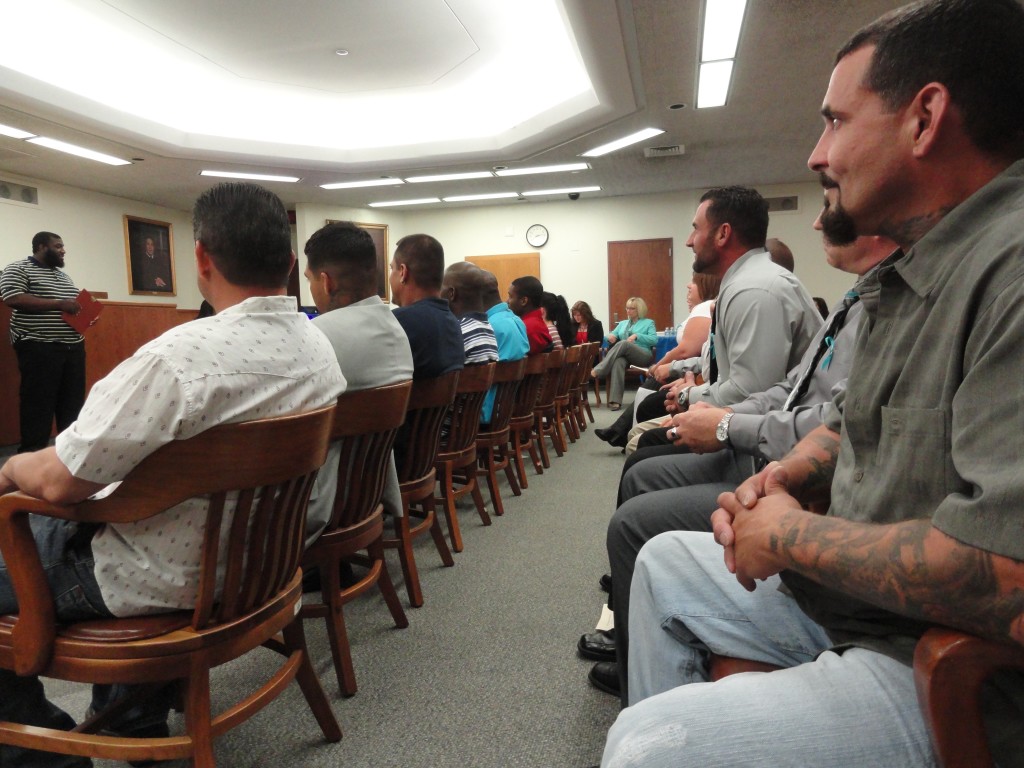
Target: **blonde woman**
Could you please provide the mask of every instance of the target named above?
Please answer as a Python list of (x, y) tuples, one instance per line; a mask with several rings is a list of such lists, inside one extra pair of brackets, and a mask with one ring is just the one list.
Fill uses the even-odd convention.
[(630, 364), (646, 367), (652, 362), (654, 349), (658, 340), (654, 322), (646, 317), (647, 309), (646, 301), (639, 297), (630, 297), (625, 304), (627, 318), (619, 323), (611, 333), (605, 337), (610, 346), (602, 361), (593, 368), (591, 375), (597, 379), (609, 381), (609, 410), (618, 411), (621, 407), (626, 367)]

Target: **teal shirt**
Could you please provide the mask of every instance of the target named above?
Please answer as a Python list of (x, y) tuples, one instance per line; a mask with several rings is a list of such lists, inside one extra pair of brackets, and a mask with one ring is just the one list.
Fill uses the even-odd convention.
[(646, 318), (641, 318), (631, 324), (628, 319), (620, 322), (611, 333), (621, 342), (631, 335), (636, 334), (637, 338), (635, 342), (638, 346), (643, 347), (652, 353), (657, 343), (657, 333), (653, 320)]

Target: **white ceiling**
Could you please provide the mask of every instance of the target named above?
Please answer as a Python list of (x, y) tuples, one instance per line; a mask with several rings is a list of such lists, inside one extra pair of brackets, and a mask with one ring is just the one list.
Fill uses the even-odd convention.
[[(197, 176), (202, 168), (300, 176), (299, 184), (269, 183), (289, 206), (305, 202), (364, 208), (371, 201), (591, 185), (603, 188), (584, 197), (629, 195), (739, 183), (757, 185), (811, 180), (804, 164), (821, 128), (818, 113), (835, 50), (856, 28), (901, 3), (891, 0), (749, 0), (729, 101), (722, 109), (694, 110), (701, 0), (163, 0), (34, 0), (5, 9), (0, 39), (0, 122), (135, 161), (129, 166), (109, 167), (0, 135), (0, 177), (52, 181), (184, 210), (215, 180)], [(583, 151), (649, 125), (666, 132), (634, 147), (591, 160), (591, 171), (349, 190), (322, 190), (320, 184), (385, 176), (406, 176), (579, 161)], [(685, 144), (683, 156), (645, 159), (643, 147)], [(100, 30), (90, 35), (73, 34), (89, 19), (100, 21)], [(171, 76), (161, 75), (152, 61), (175, 61)], [(114, 107), (95, 101), (104, 86), (113, 92)]]

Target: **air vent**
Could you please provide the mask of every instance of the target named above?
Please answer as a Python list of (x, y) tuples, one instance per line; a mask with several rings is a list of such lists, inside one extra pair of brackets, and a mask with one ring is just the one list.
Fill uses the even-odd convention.
[(0, 179), (0, 202), (6, 202), (27, 205), (38, 206), (38, 188)]
[(799, 210), (798, 200), (798, 196), (786, 196), (782, 197), (774, 197), (766, 198), (769, 208), (769, 213), (782, 212), (795, 212)]
[(643, 153), (646, 158), (656, 158), (682, 156), (685, 152), (685, 145), (671, 145), (667, 146), (649, 147), (644, 149)]

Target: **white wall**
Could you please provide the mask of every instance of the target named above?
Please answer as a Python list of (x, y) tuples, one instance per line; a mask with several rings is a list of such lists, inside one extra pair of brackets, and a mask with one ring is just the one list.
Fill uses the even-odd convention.
[[(67, 252), (65, 269), (79, 288), (108, 292), (109, 300), (176, 304), (183, 309), (197, 309), (202, 301), (195, 282), (194, 252), (190, 213), (50, 183), (15, 177), (7, 174), (5, 178), (39, 188), (39, 206), (28, 206), (0, 201), (0, 268), (30, 255), (32, 238), (38, 231), (53, 231), (63, 238)], [(177, 296), (130, 296), (123, 223), (124, 214), (167, 222), (172, 225), (173, 248)]]
[[(529, 252), (524, 230), (534, 223), (544, 224), (550, 232), (549, 242), (541, 249), (541, 277), (547, 289), (565, 296), (570, 305), (579, 298), (589, 302), (599, 317), (608, 317), (607, 248), (608, 241), (669, 237), (674, 241), (674, 300), (676, 321), (681, 320), (693, 256), (685, 244), (699, 195), (698, 190), (642, 196), (518, 203), (451, 209), (398, 211), (307, 205), (296, 206), (295, 246), (303, 269), (302, 245), (329, 218), (389, 224), (389, 250), (404, 235), (422, 231), (433, 235), (444, 245), (448, 264), (471, 256)], [(40, 188), (40, 206), (30, 207), (0, 202), (0, 266), (29, 255), (32, 235), (45, 229), (61, 234), (68, 249), (67, 270), (78, 286), (108, 292), (111, 300), (174, 303), (183, 308), (197, 308), (201, 300), (195, 281), (190, 213), (35, 180), (11, 178)], [(772, 214), (768, 234), (786, 241), (796, 256), (796, 271), (812, 295), (822, 295), (832, 304), (854, 280), (826, 266), (818, 235), (810, 228), (821, 203), (820, 186), (812, 182), (759, 188), (767, 196), (798, 195), (798, 211)], [(122, 217), (125, 213), (172, 223), (178, 296), (174, 297), (129, 296)], [(303, 279), (303, 304), (313, 303)]]
[[(588, 300), (598, 317), (609, 317), (607, 271), (607, 242), (612, 241), (672, 237), (674, 248), (673, 292), (676, 323), (683, 318), (685, 310), (685, 288), (691, 276), (692, 252), (685, 245), (702, 190), (628, 197), (512, 203), (492, 206), (442, 210), (415, 209), (391, 220), (391, 246), (402, 236), (416, 232), (430, 233), (443, 244), (448, 264), (471, 256), (529, 252), (533, 250), (525, 241), (525, 231), (531, 224), (542, 223), (549, 229), (549, 242), (539, 250), (541, 257), (541, 278), (547, 290), (564, 295), (570, 305), (577, 300)], [(772, 213), (768, 235), (783, 240), (794, 251), (797, 273), (811, 294), (823, 296), (830, 304), (839, 299), (854, 279), (837, 272), (826, 264), (819, 235), (811, 227), (820, 209), (821, 189), (815, 181), (802, 184), (766, 186), (758, 190), (768, 197), (795, 195), (799, 198), (798, 211)]]

